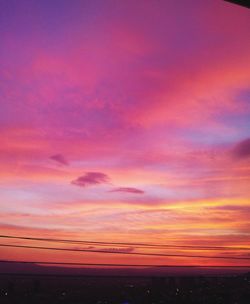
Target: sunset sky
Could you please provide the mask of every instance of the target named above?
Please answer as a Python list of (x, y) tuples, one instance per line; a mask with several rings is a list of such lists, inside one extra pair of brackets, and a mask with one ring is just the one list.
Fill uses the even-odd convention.
[[(250, 10), (220, 0), (186, 0), (182, 1), (148, 0), (95, 0), (91, 1), (79, 0), (0, 0), (0, 202), (0, 235), (64, 238), (80, 240), (150, 243), (180, 245), (250, 247), (250, 35)], [(103, 262), (236, 265), (250, 262), (238, 260), (145, 257), (116, 254), (60, 252), (43, 250), (0, 247), (0, 259), (91, 262)], [(177, 254), (224, 255), (249, 257), (249, 252), (204, 250), (165, 249), (156, 251)], [(82, 246), (0, 239), (0, 243), (75, 248), (97, 248), (93, 246)], [(129, 246), (114, 249), (129, 252), (145, 252), (149, 250)]]

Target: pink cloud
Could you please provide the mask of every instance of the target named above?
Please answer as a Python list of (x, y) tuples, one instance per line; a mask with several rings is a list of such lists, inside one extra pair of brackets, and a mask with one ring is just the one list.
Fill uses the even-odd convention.
[(109, 191), (112, 192), (123, 192), (128, 193), (138, 194), (142, 194), (146, 193), (142, 190), (136, 188), (130, 187), (117, 187), (119, 188), (115, 188)]
[(247, 138), (236, 145), (233, 150), (233, 155), (238, 158), (241, 159), (249, 158), (250, 156), (250, 138)]
[(68, 162), (62, 154), (57, 154), (53, 155), (49, 158), (59, 163), (60, 164), (64, 165), (68, 165), (69, 164)]
[(84, 175), (79, 177), (71, 182), (74, 186), (75, 185), (82, 187), (86, 187), (92, 185), (96, 185), (106, 183), (108, 183), (110, 179), (109, 178), (106, 174), (99, 172), (88, 172)]

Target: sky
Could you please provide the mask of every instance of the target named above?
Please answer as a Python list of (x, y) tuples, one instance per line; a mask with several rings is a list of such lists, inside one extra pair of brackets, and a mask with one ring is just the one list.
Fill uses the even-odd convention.
[[(0, 231), (5, 235), (63, 238), (94, 241), (150, 243), (173, 245), (250, 247), (250, 187), (250, 36), (250, 10), (227, 2), (214, 0), (155, 1), (75, 0), (0, 0), (0, 135)], [(250, 264), (249, 261), (200, 258), (155, 257), (94, 253), (80, 253), (0, 247), (0, 259), (44, 261), (107, 262), (224, 265)], [(232, 251), (199, 250), (198, 254), (210, 256), (249, 256), (248, 252)], [(48, 245), (40, 242), (1, 239), (1, 244)], [(197, 254), (197, 250), (174, 249), (166, 251), (175, 254)], [(148, 250), (128, 246), (113, 250), (131, 252)], [(77, 245), (74, 249), (97, 247)]]

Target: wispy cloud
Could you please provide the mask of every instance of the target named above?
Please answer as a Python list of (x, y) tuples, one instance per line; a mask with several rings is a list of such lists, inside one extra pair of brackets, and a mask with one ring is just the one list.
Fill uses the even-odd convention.
[(74, 186), (75, 185), (82, 187), (86, 187), (92, 185), (96, 185), (100, 184), (107, 183), (111, 180), (109, 178), (106, 174), (99, 172), (88, 172), (84, 175), (79, 177), (71, 182)]
[(115, 188), (109, 191), (112, 192), (122, 192), (129, 193), (138, 194), (142, 194), (146, 193), (144, 191), (137, 188), (129, 187), (119, 187)]
[(127, 253), (132, 252), (134, 251), (134, 247), (116, 247), (118, 248), (112, 247), (102, 248), (100, 247), (91, 246), (87, 247), (87, 249), (92, 250), (96, 250), (106, 252), (112, 252), (116, 253), (114, 252)]
[(250, 206), (246, 205), (219, 205), (221, 206), (217, 206), (207, 207), (207, 209), (213, 210), (226, 211), (230, 211), (234, 212), (239, 211), (245, 213), (247, 213), (247, 215), (250, 211)]
[(233, 155), (238, 158), (245, 158), (250, 157), (250, 138), (248, 138), (238, 143), (235, 147), (233, 151)]
[(55, 161), (60, 164), (65, 165), (69, 165), (69, 164), (68, 162), (62, 154), (57, 154), (53, 155), (49, 158)]

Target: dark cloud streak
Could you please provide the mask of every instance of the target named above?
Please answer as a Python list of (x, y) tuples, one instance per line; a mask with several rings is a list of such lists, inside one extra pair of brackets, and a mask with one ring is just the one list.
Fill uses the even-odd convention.
[(119, 188), (115, 188), (109, 191), (112, 192), (123, 192), (137, 194), (144, 194), (144, 191), (136, 188), (130, 187), (117, 187)]
[(248, 138), (238, 143), (233, 150), (233, 155), (238, 158), (242, 159), (245, 158), (250, 157), (250, 138)]
[(71, 182), (71, 184), (82, 187), (86, 187), (92, 185), (96, 185), (106, 183), (108, 183), (110, 179), (109, 178), (106, 174), (99, 172), (88, 172), (84, 175), (79, 177)]
[(53, 155), (49, 158), (63, 165), (69, 165), (69, 164), (68, 162), (62, 154), (57, 154)]

